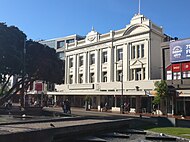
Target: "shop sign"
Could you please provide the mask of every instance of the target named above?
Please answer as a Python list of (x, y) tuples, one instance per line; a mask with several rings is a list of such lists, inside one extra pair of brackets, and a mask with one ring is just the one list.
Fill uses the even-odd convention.
[(170, 43), (170, 62), (173, 63), (177, 62), (190, 61), (190, 39), (185, 39), (187, 40), (183, 40), (175, 41)]

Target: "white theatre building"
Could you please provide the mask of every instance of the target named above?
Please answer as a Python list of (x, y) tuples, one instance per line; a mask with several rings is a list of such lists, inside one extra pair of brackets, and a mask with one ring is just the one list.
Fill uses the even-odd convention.
[(54, 96), (54, 101), (67, 98), (71, 101), (71, 105), (74, 106), (80, 107), (84, 106), (84, 101), (86, 96), (90, 96), (91, 100), (90, 104), (92, 108), (99, 109), (102, 104), (108, 103), (109, 108), (115, 111), (119, 111), (121, 103), (122, 94), (123, 96), (123, 101), (130, 105), (129, 111), (136, 112), (144, 111), (149, 112), (151, 111), (151, 99), (152, 101), (151, 93), (154, 89), (154, 82), (160, 80), (161, 76), (161, 44), (166, 36), (163, 32), (163, 28), (158, 26), (141, 14), (138, 14), (133, 17), (128, 25), (122, 29), (102, 34), (99, 33), (93, 29), (84, 37), (77, 40), (76, 35), (69, 36), (73, 42), (65, 42), (65, 38), (59, 38), (59, 44), (61, 43), (60, 39), (63, 39), (62, 47), (56, 49), (58, 53), (64, 53), (65, 65), (65, 83), (61, 85), (56, 85), (56, 92), (48, 92), (48, 94)]

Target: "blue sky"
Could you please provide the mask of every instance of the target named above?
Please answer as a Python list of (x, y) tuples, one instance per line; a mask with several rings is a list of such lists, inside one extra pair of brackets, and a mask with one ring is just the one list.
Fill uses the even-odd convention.
[[(77, 34), (85, 36), (91, 29), (94, 25), (95, 30), (102, 34), (110, 31), (111, 30), (117, 30), (125, 27), (130, 21), (134, 14), (138, 13), (138, 0), (0, 0), (0, 22), (6, 22), (8, 26), (13, 25), (17, 26), (21, 30), (26, 34), (28, 38), (35, 40), (46, 39), (50, 39), (69, 35), (73, 34)], [(163, 27), (165, 33), (174, 37), (185, 38), (190, 37), (190, 12), (189, 10), (190, 0), (141, 0), (141, 14), (145, 15), (148, 18), (156, 24)]]

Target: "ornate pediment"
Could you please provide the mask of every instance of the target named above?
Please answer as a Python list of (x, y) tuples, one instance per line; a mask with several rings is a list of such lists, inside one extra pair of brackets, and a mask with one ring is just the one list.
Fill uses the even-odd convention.
[(132, 35), (139, 34), (150, 31), (150, 29), (147, 25), (141, 24), (136, 24), (128, 27), (127, 28), (123, 35)]
[(85, 38), (86, 43), (91, 43), (99, 41), (98, 40), (99, 33), (94, 30), (94, 28), (92, 28), (92, 29), (86, 36), (86, 40)]
[(137, 60), (131, 62), (130, 66), (143, 66), (144, 64), (144, 63), (137, 59)]

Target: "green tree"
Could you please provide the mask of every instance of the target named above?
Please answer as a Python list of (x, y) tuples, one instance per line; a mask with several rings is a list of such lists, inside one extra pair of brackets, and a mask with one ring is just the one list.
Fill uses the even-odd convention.
[[(27, 89), (30, 85), (32, 83), (36, 80), (40, 80), (48, 82), (53, 83), (61, 84), (63, 82), (64, 66), (64, 62), (58, 58), (55, 49), (43, 45), (37, 42), (30, 40), (26, 41), (26, 35), (21, 31), (17, 28), (13, 26), (9, 27), (4, 23), (0, 23), (0, 95), (1, 93), (0, 105), (2, 105), (9, 99), (17, 93), (22, 90)], [(7, 89), (7, 87), (11, 77), (15, 77), (17, 79), (13, 86)]]
[(22, 61), (24, 42), (26, 38), (26, 35), (16, 27), (15, 26), (11, 26), (9, 27), (4, 23), (0, 23), (0, 93), (1, 97), (5, 92), (9, 92), (8, 91), (9, 82), (11, 77), (21, 73), (23, 65)]
[(158, 105), (158, 108), (160, 108), (161, 101), (162, 103), (165, 99), (167, 105), (168, 92), (168, 88), (167, 83), (163, 80), (160, 81), (157, 81), (154, 83), (156, 94), (155, 98), (154, 96), (153, 104)]

